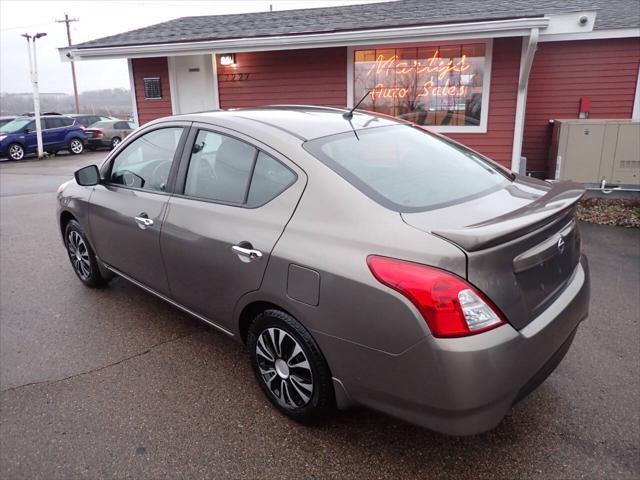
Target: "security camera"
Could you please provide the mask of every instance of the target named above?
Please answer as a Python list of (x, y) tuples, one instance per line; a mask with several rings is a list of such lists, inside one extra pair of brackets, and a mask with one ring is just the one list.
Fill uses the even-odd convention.
[(586, 15), (582, 15), (579, 19), (579, 21), (578, 22), (580, 26), (586, 26), (589, 20), (587, 16)]

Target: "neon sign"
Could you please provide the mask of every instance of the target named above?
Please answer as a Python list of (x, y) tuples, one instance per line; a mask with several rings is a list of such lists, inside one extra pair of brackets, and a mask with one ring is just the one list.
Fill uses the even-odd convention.
[(465, 73), (472, 66), (466, 63), (466, 55), (463, 55), (459, 61), (454, 63), (453, 58), (446, 62), (440, 57), (439, 50), (436, 50), (433, 55), (424, 66), (419, 60), (414, 60), (412, 65), (404, 61), (400, 62), (398, 55), (394, 55), (385, 61), (384, 55), (380, 54), (367, 73), (368, 77), (374, 72), (379, 74), (384, 71), (386, 75), (395, 73), (402, 75), (414, 72), (418, 74), (425, 73), (437, 73), (439, 81), (443, 79), (451, 72), (458, 73)]
[[(452, 83), (447, 77), (451, 74), (460, 74), (473, 75), (469, 71), (473, 65), (468, 63), (467, 56), (463, 54), (456, 62), (452, 59), (446, 60), (440, 57), (440, 50), (435, 50), (432, 56), (426, 60), (403, 61), (395, 54), (387, 58), (382, 54), (377, 55), (376, 59), (366, 73), (366, 77), (375, 76), (379, 81), (371, 91), (370, 95), (373, 101), (380, 99), (397, 99), (444, 96), (449, 97), (465, 97), (469, 91), (469, 86)], [(405, 80), (405, 76), (411, 75), (417, 79), (417, 74), (431, 74), (431, 78), (418, 86), (413, 82)], [(397, 80), (392, 83), (396, 85), (389, 85), (384, 82), (384, 77), (390, 77)], [(443, 80), (447, 78), (445, 85), (438, 85), (436, 80)]]

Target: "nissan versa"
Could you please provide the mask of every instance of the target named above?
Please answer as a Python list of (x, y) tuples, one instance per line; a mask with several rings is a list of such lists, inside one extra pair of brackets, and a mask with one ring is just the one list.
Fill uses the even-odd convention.
[(298, 421), (316, 418), (336, 405), (341, 409), (357, 403), (449, 435), (475, 434), (495, 427), (514, 404), (541, 383), (560, 362), (573, 341), (577, 327), (588, 315), (589, 275), (575, 218), (575, 208), (584, 191), (576, 184), (546, 182), (514, 174), (462, 145), (406, 122), (381, 115), (322, 107), (282, 106), (167, 117), (150, 123), (128, 136), (99, 166), (87, 166), (59, 188), (57, 215), (65, 247), (78, 278), (89, 287), (101, 286), (117, 274), (245, 344), (258, 384), (277, 409)]

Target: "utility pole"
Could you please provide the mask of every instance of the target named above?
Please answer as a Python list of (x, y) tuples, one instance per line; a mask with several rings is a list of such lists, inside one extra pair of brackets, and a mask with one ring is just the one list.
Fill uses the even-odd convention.
[[(26, 38), (28, 45), (28, 52), (30, 72), (30, 76), (32, 84), (34, 101), (34, 107), (37, 147), (38, 158), (42, 158), (44, 156), (41, 127), (39, 90), (38, 79), (36, 45), (36, 40), (47, 35), (46, 33), (38, 33), (32, 36), (26, 33), (21, 36)], [(32, 47), (31, 43), (33, 43), (33, 56), (32, 53)]]
[[(73, 84), (74, 95), (75, 101), (75, 109), (76, 113), (80, 114), (79, 105), (79, 100), (77, 88), (76, 76), (74, 62), (72, 59), (70, 63), (71, 67)], [(71, 46), (72, 44), (70, 32), (70, 23), (75, 22), (80, 20), (77, 18), (70, 18), (66, 12), (64, 20), (56, 20), (57, 23), (65, 23), (66, 27), (68, 42), (68, 46)]]

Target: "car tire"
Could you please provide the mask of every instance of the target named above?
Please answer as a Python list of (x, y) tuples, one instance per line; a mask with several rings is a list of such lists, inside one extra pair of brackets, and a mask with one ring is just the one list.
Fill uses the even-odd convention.
[(8, 158), (12, 159), (13, 160), (20, 160), (24, 159), (25, 153), (24, 147), (18, 143), (14, 143), (8, 146), (7, 153)]
[(102, 277), (96, 257), (89, 243), (87, 238), (78, 222), (74, 220), (70, 220), (65, 229), (64, 238), (65, 246), (74, 271), (80, 280), (87, 286), (91, 288), (95, 288), (103, 286), (107, 284), (110, 279)]
[(111, 149), (115, 149), (121, 142), (123, 140), (119, 139), (121, 138), (116, 136), (111, 139)]
[(280, 412), (299, 422), (307, 422), (315, 420), (325, 415), (333, 409), (335, 400), (331, 374), (325, 359), (315, 341), (306, 329), (290, 315), (279, 310), (269, 309), (256, 316), (249, 329), (247, 342), (251, 364), (257, 381), (266, 396)]
[(84, 145), (81, 139), (74, 137), (69, 142), (68, 146), (68, 150), (71, 154), (76, 155), (83, 153), (84, 149)]

